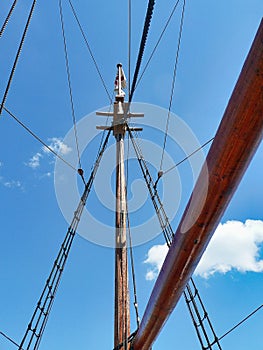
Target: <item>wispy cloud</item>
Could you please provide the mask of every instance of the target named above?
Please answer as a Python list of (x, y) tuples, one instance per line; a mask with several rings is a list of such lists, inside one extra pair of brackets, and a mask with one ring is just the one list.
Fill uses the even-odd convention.
[(32, 158), (31, 157), (27, 163), (24, 163), (31, 168), (34, 169), (38, 168), (40, 165), (40, 159), (44, 156), (41, 153), (37, 152)]
[[(55, 137), (48, 139), (49, 142), (48, 145), (53, 151), (63, 156), (67, 154), (72, 151), (72, 149), (62, 141), (62, 139)], [(52, 154), (49, 149), (43, 146), (40, 151), (39, 151), (30, 158), (28, 162), (25, 162), (25, 165), (33, 169), (36, 169), (40, 167), (41, 159), (42, 159), (46, 156), (52, 155)]]
[(16, 180), (12, 180), (10, 181), (4, 181), (3, 184), (5, 187), (10, 188), (22, 188), (22, 183), (20, 181)]
[[(73, 150), (69, 147), (69, 146), (64, 143), (63, 143), (62, 139), (55, 137), (48, 139), (49, 143), (48, 146), (55, 152), (61, 154), (62, 156), (67, 154)], [(44, 153), (50, 153), (49, 149), (48, 149), (45, 147), (41, 148), (43, 149)]]
[(50, 178), (52, 176), (52, 172), (48, 172), (44, 173), (44, 174), (40, 176), (40, 179), (46, 178)]
[[(20, 180), (16, 180), (12, 179), (10, 180), (5, 178), (7, 177), (1, 175), (0, 178), (0, 185), (4, 186), (4, 187), (12, 189), (17, 188), (23, 191), (24, 191), (24, 187), (21, 181)], [(3, 167), (3, 162), (0, 161), (0, 168)]]
[(24, 191), (24, 187), (21, 181), (17, 180), (7, 180), (2, 176), (0, 176), (0, 184), (5, 187), (11, 189), (12, 189), (16, 188), (21, 190)]
[[(256, 272), (263, 272), (263, 260), (260, 256), (260, 250), (263, 243), (263, 221), (259, 220), (246, 220), (245, 224), (239, 221), (228, 221), (225, 223), (219, 225), (206, 250), (201, 260), (196, 269), (195, 274), (207, 279), (216, 273), (225, 274), (230, 271), (235, 270), (243, 273), (251, 271)], [(156, 245), (149, 250), (145, 262), (149, 267), (146, 276), (147, 281), (155, 279), (160, 270), (168, 250), (167, 251), (166, 245)]]

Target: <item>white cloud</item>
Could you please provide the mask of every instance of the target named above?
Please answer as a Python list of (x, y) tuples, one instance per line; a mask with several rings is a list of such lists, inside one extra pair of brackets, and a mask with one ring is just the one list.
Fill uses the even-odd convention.
[(40, 179), (46, 178), (50, 178), (52, 176), (52, 172), (46, 172), (48, 173), (44, 173), (44, 174), (40, 176)]
[(259, 220), (246, 220), (245, 224), (239, 221), (229, 221), (224, 224), (219, 224), (219, 225), (194, 274), (207, 278), (218, 272), (224, 274), (232, 270), (236, 270), (240, 272), (246, 272), (250, 271), (257, 272), (263, 272), (263, 261), (260, 257), (260, 249), (263, 242), (263, 221)]
[(10, 188), (21, 188), (22, 190), (22, 183), (20, 181), (16, 180), (13, 180), (9, 181), (2, 181), (2, 183), (5, 187)]
[[(4, 176), (0, 176), (0, 185), (4, 186), (4, 187), (12, 189), (14, 188), (18, 188), (22, 190), (23, 191), (24, 191), (24, 187), (21, 181), (17, 180), (7, 180)], [(0, 162), (0, 167), (4, 164)]]
[[(54, 152), (59, 153), (62, 155), (65, 155), (72, 151), (72, 150), (69, 146), (64, 143), (63, 142), (60, 138), (54, 137), (52, 138), (50, 138), (49, 141), (50, 142), (48, 146), (54, 151)], [(44, 154), (45, 153), (50, 153), (49, 149), (48, 149), (45, 147), (43, 147)]]
[(4, 182), (4, 186), (10, 188), (19, 187), (23, 186), (22, 185), (20, 181), (10, 180), (12, 181), (8, 181)]
[(29, 159), (30, 160), (26, 163), (25, 164), (30, 167), (30, 168), (35, 169), (40, 166), (40, 158), (44, 157), (43, 156), (41, 153), (37, 152), (33, 157)]
[[(48, 139), (49, 143), (48, 146), (55, 152), (63, 156), (67, 154), (73, 150), (67, 145), (59, 138), (55, 137)], [(46, 155), (52, 154), (49, 149), (43, 146), (42, 149), (30, 158), (29, 161), (24, 164), (33, 169), (39, 168), (40, 164), (40, 160)], [(48, 176), (52, 175), (50, 174), (51, 175), (46, 175)]]
[(147, 272), (146, 275), (146, 280), (152, 280), (156, 278), (161, 268), (166, 255), (168, 251), (168, 248), (166, 244), (162, 245), (156, 245), (150, 248), (150, 249), (147, 254), (147, 259), (143, 262), (150, 265), (150, 267)]
[[(260, 258), (260, 249), (263, 242), (263, 221), (259, 220), (246, 220), (245, 224), (239, 221), (228, 221), (224, 224), (220, 224), (214, 234), (201, 260), (196, 269), (195, 274), (204, 278), (208, 278), (216, 273), (224, 274), (232, 270), (236, 270), (243, 273), (251, 271), (256, 272), (263, 272), (263, 259)], [(148, 252), (147, 258), (144, 262), (150, 265), (146, 275), (146, 280), (151, 280), (155, 278), (159, 272), (167, 252), (166, 244), (153, 246)]]

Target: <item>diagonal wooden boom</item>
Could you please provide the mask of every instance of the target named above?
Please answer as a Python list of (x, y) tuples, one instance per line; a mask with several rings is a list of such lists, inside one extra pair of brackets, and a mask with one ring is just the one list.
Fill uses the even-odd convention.
[[(262, 138), (263, 128), (263, 20), (260, 26), (239, 78), (227, 107), (213, 143), (189, 201), (175, 235), (173, 242), (154, 287), (137, 333), (134, 339), (133, 350), (149, 350), (166, 321), (176, 305), (186, 285), (194, 271), (204, 252), (223, 214), (243, 176)], [(205, 187), (205, 180), (208, 175), (208, 190), (204, 199)], [(204, 205), (200, 208), (202, 201)]]

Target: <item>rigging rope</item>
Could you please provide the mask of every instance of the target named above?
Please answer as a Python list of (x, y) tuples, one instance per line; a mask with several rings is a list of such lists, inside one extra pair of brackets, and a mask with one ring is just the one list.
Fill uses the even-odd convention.
[(135, 270), (133, 252), (132, 238), (131, 234), (130, 221), (128, 206), (127, 194), (127, 190), (129, 181), (129, 162), (130, 138), (128, 134), (128, 150), (126, 168), (126, 177), (127, 181), (126, 188), (126, 203), (127, 223), (128, 229), (129, 247), (131, 264), (132, 280), (133, 287), (134, 301), (133, 306), (134, 304), (136, 318), (137, 328), (139, 328), (140, 322), (138, 307), (137, 290), (136, 285)]
[(171, 171), (175, 168), (177, 167), (185, 161), (189, 159), (192, 156), (202, 149), (207, 145), (213, 141), (214, 139), (214, 137), (210, 139), (198, 148), (183, 159), (168, 169), (163, 172), (163, 176), (164, 175)]
[[(193, 323), (199, 340), (202, 348), (202, 350), (213, 349), (212, 346), (217, 344), (218, 350), (223, 350), (219, 342), (219, 338), (217, 337), (214, 329), (207, 312), (202, 301), (198, 290), (192, 278), (191, 278), (189, 283), (186, 286), (186, 288), (183, 294)], [(212, 342), (210, 341), (205, 322), (209, 328), (210, 332), (214, 339)], [(199, 309), (202, 309), (203, 315), (200, 314)], [(204, 340), (206, 341), (206, 345), (204, 344)], [(192, 289), (190, 283), (192, 284), (193, 290)], [(197, 301), (200, 305), (198, 307)]]
[(72, 0), (69, 0), (69, 3), (72, 10), (74, 16), (79, 28), (85, 43), (91, 57), (96, 69), (102, 83), (106, 93), (110, 102), (111, 103), (112, 103), (112, 99), (108, 90), (105, 82), (99, 68), (94, 55), (88, 42), (87, 37), (85, 34), (83, 29), (76, 12), (71, 1)]
[(251, 317), (263, 307), (263, 304), (261, 305), (253, 311), (246, 317), (243, 319), (228, 331), (219, 338), (219, 340), (223, 339), (226, 336), (232, 332), (237, 328)]
[(73, 220), (72, 220), (53, 266), (41, 295), (20, 345), (18, 350), (22, 350), (24, 346), (28, 350), (32, 349), (37, 350), (39, 347), (48, 319), (56, 294), (62, 275), (76, 232), (83, 211), (93, 183), (103, 154), (107, 145), (111, 131), (109, 131), (101, 151), (95, 162), (95, 164), (80, 200), (79, 204), (74, 214)]
[[(102, 146), (105, 134), (105, 133), (107, 129), (104, 129), (102, 133), (102, 138), (101, 136), (100, 144), (98, 150), (98, 155), (100, 151)], [(106, 128), (108, 126), (109, 116), (110, 115), (108, 115), (106, 119), (105, 126), (106, 124)], [(110, 112), (112, 108), (112, 103), (111, 103), (108, 110), (108, 113), (110, 113)], [(113, 97), (115, 92), (113, 91), (111, 99), (111, 101), (113, 101)]]
[(152, 59), (154, 54), (158, 47), (165, 32), (173, 16), (178, 5), (180, 1), (181, 0), (177, 0), (177, 1), (172, 10), (170, 16), (169, 16), (167, 21), (157, 41), (156, 45), (155, 45), (153, 50), (150, 55), (142, 72), (135, 87), (135, 91), (138, 86), (142, 78), (145, 73), (146, 69), (148, 68), (149, 64)]
[[(131, 334), (128, 338), (127, 341), (128, 343), (132, 342), (132, 341), (137, 333), (137, 330)], [(126, 341), (123, 342), (117, 345), (113, 350), (119, 350), (124, 346)]]
[(30, 11), (22, 36), (16, 55), (12, 68), (8, 81), (2, 100), (0, 107), (0, 116), (3, 110), (7, 97), (11, 84), (15, 71), (22, 49), (25, 39), (27, 33), (32, 17), (34, 9), (36, 4), (36, 0), (33, 0), (33, 2)]
[(0, 31), (0, 37), (2, 36), (7, 25), (14, 10), (17, 2), (17, 0), (14, 0), (13, 4), (12, 4), (10, 9), (4, 22)]
[(179, 36), (176, 54), (176, 57), (174, 67), (172, 83), (170, 99), (169, 104), (167, 119), (166, 124), (166, 129), (165, 134), (163, 147), (160, 165), (160, 171), (162, 171), (164, 155), (165, 147), (166, 147), (167, 137), (169, 125), (172, 104), (173, 100), (174, 90), (177, 72), (178, 62), (180, 49), (183, 27), (184, 20), (185, 6), (186, 1), (184, 0), (183, 5), (182, 13), (181, 17), (180, 26)]
[(131, 19), (132, 15), (131, 0), (128, 0), (128, 96), (130, 96), (131, 82), (131, 46)]
[(160, 223), (162, 230), (163, 234), (167, 244), (173, 239), (173, 231), (169, 222), (169, 220), (163, 207), (163, 204), (154, 185), (154, 182), (152, 177), (147, 166), (147, 164), (143, 156), (140, 148), (136, 142), (131, 131), (129, 127), (127, 127), (137, 158), (145, 180), (152, 202)]
[(66, 67), (67, 79), (70, 97), (71, 109), (73, 123), (75, 139), (77, 151), (79, 167), (79, 169), (83, 168), (81, 166), (80, 154), (78, 138), (76, 122), (75, 110), (74, 105), (72, 89), (70, 72), (68, 56), (66, 39), (65, 32), (63, 14), (62, 4), (61, 0), (59, 0), (59, 4), (60, 18), (62, 32), (64, 48), (64, 52)]
[[(0, 334), (5, 338), (16, 346), (19, 347), (19, 344), (16, 342), (11, 338), (1, 331), (0, 330)], [(23, 350), (22, 348), (21, 350)]]
[(75, 171), (77, 171), (77, 169), (56, 152), (41, 139), (22, 122), (14, 115), (11, 111), (4, 107), (4, 111), (6, 112), (21, 126), (32, 136), (38, 141), (54, 155)]
[(134, 74), (133, 79), (131, 90), (129, 96), (129, 104), (132, 100), (135, 89), (140, 68), (145, 47), (150, 26), (153, 13), (154, 6), (155, 4), (155, 0), (149, 0), (148, 5), (147, 11), (145, 19), (143, 32), (140, 45), (136, 66)]

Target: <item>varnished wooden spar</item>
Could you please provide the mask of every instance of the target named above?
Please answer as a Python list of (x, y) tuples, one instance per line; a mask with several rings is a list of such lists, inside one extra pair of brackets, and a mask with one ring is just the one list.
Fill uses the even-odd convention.
[[(225, 112), (214, 141), (208, 154), (206, 163), (203, 167), (192, 194), (176, 232), (175, 237), (154, 287), (140, 326), (133, 343), (133, 350), (149, 350), (164, 324), (176, 305), (186, 285), (194, 271), (220, 220), (255, 152), (262, 138), (263, 126), (263, 21), (262, 21)], [(208, 189), (204, 199), (206, 179), (208, 175)], [(200, 204), (204, 201), (204, 205), (200, 209)]]

